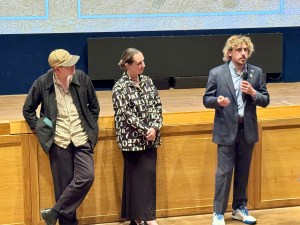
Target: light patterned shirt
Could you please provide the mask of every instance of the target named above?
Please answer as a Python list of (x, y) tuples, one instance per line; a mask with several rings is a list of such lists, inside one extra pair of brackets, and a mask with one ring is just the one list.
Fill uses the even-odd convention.
[[(79, 117), (78, 112), (73, 102), (72, 96), (69, 91), (69, 85), (66, 90), (61, 84), (61, 82), (57, 79), (55, 75), (53, 76), (54, 82), (56, 99), (57, 107), (57, 118), (55, 134), (54, 139), (54, 143), (63, 148), (67, 148), (71, 141), (76, 147), (80, 146), (84, 144), (88, 141), (88, 137), (82, 125)], [(70, 83), (72, 79), (72, 75), (68, 78)]]
[[(161, 137), (160, 130), (163, 124), (162, 111), (162, 104), (158, 93), (151, 79), (147, 76), (143, 75), (139, 75), (140, 81), (140, 85), (136, 87), (127, 73), (124, 73), (122, 77), (116, 82), (113, 88), (113, 106), (115, 114), (114, 115), (117, 143), (121, 151), (139, 151), (144, 150), (148, 147), (157, 147), (161, 144), (160, 135)], [(156, 131), (156, 139), (153, 141), (148, 141), (145, 136), (146, 136), (147, 132), (152, 126)]]

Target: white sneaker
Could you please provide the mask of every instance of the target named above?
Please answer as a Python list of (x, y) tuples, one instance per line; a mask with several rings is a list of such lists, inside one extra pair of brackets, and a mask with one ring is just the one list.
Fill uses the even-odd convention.
[(232, 214), (232, 218), (236, 220), (239, 220), (245, 223), (246, 224), (255, 224), (257, 221), (253, 216), (249, 215), (249, 213), (246, 207), (244, 207), (240, 209), (233, 210)]
[(213, 216), (212, 225), (225, 225), (224, 215), (215, 213), (213, 213)]

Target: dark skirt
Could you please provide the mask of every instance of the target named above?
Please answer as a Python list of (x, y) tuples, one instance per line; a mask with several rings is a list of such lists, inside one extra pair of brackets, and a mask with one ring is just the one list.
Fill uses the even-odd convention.
[(122, 151), (124, 162), (123, 187), (122, 201), (121, 212), (121, 217), (127, 220), (131, 220), (150, 221), (156, 219), (156, 172), (157, 152), (156, 148), (152, 148), (144, 151)]

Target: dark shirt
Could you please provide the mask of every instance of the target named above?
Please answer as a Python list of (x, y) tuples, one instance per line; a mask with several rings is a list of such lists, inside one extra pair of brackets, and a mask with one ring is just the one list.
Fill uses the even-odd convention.
[[(23, 114), (26, 121), (31, 129), (35, 129), (40, 143), (44, 151), (48, 152), (53, 143), (56, 125), (57, 112), (57, 108), (53, 78), (53, 70), (51, 69), (45, 74), (38, 78), (33, 84), (28, 94), (23, 107)], [(69, 88), (74, 104), (76, 107), (83, 127), (87, 134), (93, 148), (96, 144), (98, 139), (98, 126), (97, 122), (100, 110), (100, 108), (96, 94), (90, 78), (82, 71), (76, 70)], [(36, 111), (41, 103), (40, 117), (38, 119)]]

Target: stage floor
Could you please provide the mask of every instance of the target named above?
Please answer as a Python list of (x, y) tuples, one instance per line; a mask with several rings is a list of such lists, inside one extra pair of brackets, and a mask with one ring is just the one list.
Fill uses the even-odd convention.
[[(188, 112), (194, 112), (202, 110), (211, 110), (204, 107), (202, 103), (202, 97), (204, 93), (205, 89), (203, 88), (199, 88), (195, 89), (178, 89), (160, 90), (159, 93), (160, 94), (163, 106), (163, 113)], [(284, 106), (300, 106), (300, 82), (295, 82), (293, 83), (268, 83), (267, 87), (270, 94), (270, 99), (271, 99), (269, 107)], [(4, 95), (0, 96), (0, 121), (16, 121), (23, 120), (22, 108), (26, 95)], [(99, 100), (101, 109), (100, 116), (112, 116), (113, 112), (111, 95), (111, 91), (97, 91), (97, 95)]]
[[(300, 212), (300, 207), (288, 207), (284, 208), (267, 209), (259, 210), (250, 210), (251, 215), (255, 217), (260, 225), (292, 225), (297, 224), (298, 216)], [(184, 216), (170, 217), (162, 218), (158, 218), (157, 221), (159, 225), (194, 225), (211, 224), (212, 220), (212, 213), (208, 214), (200, 215)], [(226, 225), (242, 225), (241, 221), (233, 220), (231, 217), (231, 212), (227, 212), (225, 215), (225, 219)], [(103, 223), (100, 225), (128, 225), (128, 222), (115, 222), (113, 223)], [(96, 225), (98, 224), (93, 224)]]

